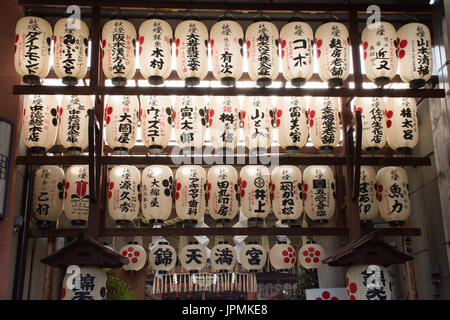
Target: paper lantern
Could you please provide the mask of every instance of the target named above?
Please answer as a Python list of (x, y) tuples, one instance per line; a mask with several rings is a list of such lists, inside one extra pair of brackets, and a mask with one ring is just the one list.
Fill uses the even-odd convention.
[(171, 270), (176, 265), (177, 255), (175, 249), (171, 246), (165, 241), (161, 241), (151, 249), (149, 256), (149, 261), (151, 266), (153, 270), (161, 274), (164, 274)]
[(401, 167), (392, 167), (385, 167), (379, 170), (377, 174), (379, 210), (381, 217), (391, 225), (394, 226), (402, 226), (410, 214), (410, 201), (408, 179), (406, 171)]
[(206, 125), (206, 105), (203, 97), (199, 96), (177, 96), (174, 111), (174, 125), (177, 143), (179, 147), (183, 148), (184, 151), (195, 152), (202, 150)]
[(136, 70), (135, 66), (136, 52), (136, 31), (134, 25), (129, 21), (122, 19), (112, 19), (105, 23), (102, 32), (102, 68), (105, 75), (106, 79), (111, 79), (114, 86), (124, 86), (127, 84), (127, 80), (131, 80), (134, 76)]
[(353, 265), (347, 270), (346, 279), (346, 285), (348, 297), (349, 300), (391, 300), (391, 286), (389, 273), (387, 269), (380, 265)]
[(266, 263), (267, 257), (267, 253), (265, 249), (260, 245), (256, 242), (251, 241), (241, 249), (240, 256), (240, 262), (245, 269), (252, 273), (262, 270)]
[(145, 249), (136, 242), (131, 241), (129, 244), (121, 248), (119, 252), (129, 263), (122, 265), (122, 269), (126, 270), (129, 273), (134, 273), (140, 270), (145, 266), (147, 259), (147, 254)]
[(50, 68), (51, 42), (52, 36), (52, 29), (49, 23), (44, 19), (34, 16), (25, 16), (17, 21), (15, 32), (14, 59), (15, 67), (16, 72), (22, 77), (24, 83), (32, 85), (40, 85), (40, 79), (44, 78), (48, 75)]
[(183, 247), (179, 253), (178, 257), (181, 263), (182, 267), (190, 273), (197, 273), (206, 266), (207, 260), (207, 254), (205, 248), (196, 241), (194, 241)]
[(253, 23), (247, 28), (245, 36), (246, 39), (247, 49), (248, 73), (252, 81), (256, 81), (257, 86), (267, 86), (271, 85), (272, 81), (276, 79), (279, 73), (279, 59), (278, 52), (279, 36), (277, 28), (274, 24), (262, 18)]
[(272, 172), (271, 176), (272, 190), (272, 204), (274, 213), (277, 218), (280, 219), (282, 224), (295, 224), (295, 221), (300, 218), (303, 210), (302, 174), (299, 168), (295, 166), (284, 165), (276, 167)]
[(136, 167), (127, 165), (119, 165), (111, 169), (109, 173), (108, 190), (108, 211), (111, 218), (115, 220), (117, 225), (126, 225), (137, 217), (140, 205), (139, 200), (141, 177), (139, 170)]
[(177, 216), (183, 220), (185, 224), (196, 224), (204, 215), (206, 203), (205, 202), (206, 176), (206, 172), (201, 166), (195, 165), (185, 165), (178, 168), (176, 172), (176, 191), (175, 198), (176, 212)]
[(237, 147), (239, 136), (239, 129), (240, 121), (239, 116), (240, 108), (240, 104), (237, 96), (212, 96), (209, 105), (209, 123), (211, 143), (217, 153), (221, 151), (223, 153), (233, 153), (233, 149)]
[(62, 99), (60, 111), (60, 122), (58, 130), (58, 135), (59, 141), (63, 147), (67, 149), (71, 153), (81, 154), (84, 149), (88, 147), (89, 140), (88, 139), (88, 124), (89, 126), (88, 110), (93, 109), (93, 101), (90, 96), (64, 95)]
[(172, 131), (172, 105), (170, 96), (144, 96), (143, 101), (140, 126), (141, 130), (142, 140), (145, 146), (148, 147), (150, 153), (161, 153), (163, 150), (170, 142)]
[(142, 190), (142, 201), (141, 206), (143, 215), (150, 223), (157, 224), (161, 224), (168, 219), (172, 211), (173, 178), (172, 170), (168, 167), (163, 165), (153, 165), (145, 168), (142, 172), (142, 182), (141, 186)]
[(230, 86), (234, 86), (237, 80), (241, 77), (243, 70), (243, 59), (244, 51), (243, 49), (244, 39), (243, 29), (238, 23), (223, 16), (218, 22), (213, 25), (210, 31), (210, 40), (213, 74), (216, 80), (220, 80), (222, 85)]
[(235, 248), (231, 245), (224, 241), (219, 241), (219, 243), (211, 249), (210, 254), (211, 267), (216, 271), (223, 272), (230, 272), (236, 264), (236, 253)]
[[(66, 273), (63, 280), (63, 284), (61, 292), (61, 300), (106, 300), (107, 292), (107, 275), (101, 268), (81, 266), (80, 269), (80, 273), (79, 277), (73, 277), (73, 273), (69, 274)], [(69, 277), (71, 277), (73, 289), (68, 288)], [(77, 285), (78, 282), (79, 288)]]
[(277, 270), (281, 272), (286, 272), (294, 267), (296, 260), (296, 253), (293, 247), (285, 242), (281, 241), (276, 244), (272, 247), (270, 251), (269, 258), (271, 265)]
[(306, 23), (296, 20), (284, 25), (280, 32), (281, 51), (281, 55), (283, 71), (283, 75), (286, 80), (291, 82), (293, 86), (298, 87), (302, 86), (312, 77), (314, 66), (314, 55), (313, 51), (314, 45), (314, 36), (312, 28)]
[(65, 175), (63, 169), (57, 166), (40, 166), (35, 172), (33, 194), (33, 209), (34, 215), (38, 222), (40, 228), (46, 228), (50, 227), (52, 223), (57, 221), (61, 215), (62, 211), (64, 188), (64, 183)]
[(278, 138), (280, 146), (287, 151), (299, 151), (301, 147), (305, 146), (308, 138), (308, 129), (306, 109), (306, 103), (304, 97), (278, 97), (275, 110), (276, 123), (276, 127), (278, 127)]
[(387, 22), (378, 22), (366, 26), (362, 33), (363, 48), (364, 52), (363, 54), (365, 70), (368, 79), (372, 81), (378, 86), (383, 86), (389, 83), (397, 73), (398, 60), (396, 52), (397, 42), (396, 43), (397, 36), (395, 28), (393, 25)]
[(350, 57), (349, 34), (347, 27), (344, 24), (336, 22), (329, 22), (321, 25), (316, 31), (315, 36), (316, 52), (319, 75), (322, 81), (327, 82), (329, 87), (333, 87), (342, 86), (349, 75), (350, 65)]
[(145, 21), (140, 25), (138, 38), (140, 47), (139, 50), (139, 57), (140, 61), (139, 65), (142, 76), (148, 80), (151, 85), (159, 85), (163, 83), (165, 79), (171, 74), (172, 52), (172, 34), (173, 34), (171, 26), (165, 21), (155, 17)]
[(106, 141), (109, 146), (112, 147), (115, 152), (126, 152), (134, 146), (136, 141), (137, 130), (139, 115), (139, 101), (137, 96), (120, 96), (110, 95), (107, 101), (107, 105), (105, 109), (106, 129)]
[(419, 131), (416, 100), (413, 98), (388, 98), (386, 113), (387, 141), (390, 147), (398, 152), (409, 152), (417, 145), (419, 137)]
[(54, 30), (54, 70), (58, 78), (62, 79), (63, 84), (73, 86), (77, 84), (79, 79), (83, 79), (87, 72), (87, 67), (89, 40), (89, 30), (87, 24), (82, 20), (74, 18), (63, 18), (56, 22)]
[(246, 96), (242, 108), (242, 118), (245, 140), (245, 144), (251, 154), (255, 151), (262, 153), (266, 152), (271, 145), (271, 134), (273, 118), (274, 114), (270, 97), (266, 96)]
[(361, 111), (362, 129), (362, 148), (368, 151), (375, 151), (383, 148), (386, 142), (387, 135), (385, 113), (385, 106), (382, 98), (372, 97), (374, 98), (363, 98), (357, 97), (353, 103), (353, 110), (356, 118), (356, 111)]
[(64, 201), (64, 211), (65, 215), (71, 223), (72, 225), (79, 226), (85, 225), (88, 220), (89, 208), (90, 201), (89, 200), (89, 165), (71, 165), (66, 172), (65, 188)]
[(372, 221), (376, 218), (378, 213), (377, 190), (377, 179), (375, 170), (369, 166), (360, 166), (360, 185), (358, 202), (359, 204), (359, 213), (362, 226), (363, 225), (370, 225)]
[(301, 266), (306, 269), (320, 269), (323, 265), (322, 261), (325, 257), (325, 253), (323, 247), (315, 243), (307, 243), (299, 249), (299, 261)]
[(243, 214), (248, 220), (249, 223), (253, 223), (262, 222), (265, 217), (271, 212), (270, 195), (270, 173), (267, 167), (260, 165), (247, 165), (242, 168), (240, 172), (240, 186), (241, 210)]
[(54, 146), (56, 141), (58, 129), (58, 122), (59, 118), (58, 113), (59, 110), (57, 97), (53, 95), (43, 96), (45, 95), (27, 95), (24, 100), (23, 115), (22, 133), (24, 144), (29, 148), (32, 153), (46, 153), (48, 149)]
[(409, 83), (411, 89), (416, 89), (425, 86), (427, 81), (431, 78), (433, 67), (432, 43), (430, 31), (426, 25), (419, 23), (410, 23), (402, 26), (397, 32), (397, 46), (399, 71), (402, 81)]
[(327, 166), (309, 166), (304, 170), (303, 175), (304, 205), (305, 211), (309, 218), (315, 222), (320, 223), (326, 223), (335, 214), (335, 200), (336, 196), (335, 189), (335, 180), (331, 168)]
[(198, 20), (193, 20), (193, 17), (191, 17), (177, 25), (175, 32), (176, 56), (176, 67), (177, 73), (181, 80), (185, 80), (186, 86), (197, 86), (204, 78), (208, 71), (208, 30), (204, 23)]
[(212, 218), (219, 222), (228, 222), (236, 216), (238, 212), (238, 174), (235, 168), (229, 165), (219, 165), (213, 166), (208, 170), (207, 180), (208, 182), (208, 197), (207, 195), (209, 213)]
[(320, 150), (332, 151), (339, 142), (340, 138), (339, 100), (337, 97), (311, 97), (310, 106), (308, 113), (309, 119), (309, 133), (314, 147)]

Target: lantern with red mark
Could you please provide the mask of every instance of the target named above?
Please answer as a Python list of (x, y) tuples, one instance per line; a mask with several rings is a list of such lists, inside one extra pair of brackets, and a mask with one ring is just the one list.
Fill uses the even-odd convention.
[(413, 98), (388, 98), (386, 113), (387, 141), (390, 147), (398, 152), (408, 153), (417, 145), (419, 137), (419, 132), (416, 100)]
[(280, 272), (287, 272), (294, 267), (296, 260), (296, 253), (294, 248), (285, 241), (279, 241), (270, 249), (269, 259), (271, 264), (274, 268)]
[(183, 247), (179, 253), (178, 257), (181, 263), (182, 267), (192, 274), (197, 273), (206, 266), (207, 260), (207, 254), (205, 248), (196, 241), (191, 241), (188, 245)]
[(348, 299), (351, 300), (391, 300), (391, 288), (389, 272), (386, 268), (380, 265), (353, 265), (347, 270), (346, 279), (346, 284)]
[(323, 247), (315, 243), (310, 241), (308, 242), (299, 249), (299, 261), (301, 266), (306, 269), (320, 269), (323, 265), (322, 261), (325, 257), (325, 252)]
[(209, 123), (211, 142), (217, 154), (220, 150), (223, 154), (232, 153), (235, 147), (236, 149), (239, 136), (239, 126), (240, 122), (239, 120), (240, 104), (237, 96), (212, 96), (209, 105)]
[(270, 173), (267, 167), (260, 165), (247, 165), (242, 168), (240, 172), (240, 190), (241, 208), (243, 215), (248, 219), (248, 224), (258, 224), (262, 223), (264, 218), (271, 212), (270, 193)]
[(66, 172), (65, 188), (64, 201), (64, 212), (66, 217), (70, 220), (72, 225), (79, 226), (85, 225), (88, 220), (89, 208), (89, 165), (71, 165)]
[(177, 255), (175, 249), (166, 241), (160, 241), (157, 245), (153, 246), (149, 254), (149, 261), (151, 266), (153, 270), (158, 272), (160, 274), (165, 274), (175, 267), (177, 259)]
[(309, 133), (314, 147), (320, 150), (332, 151), (339, 142), (340, 138), (340, 129), (339, 106), (339, 99), (336, 97), (311, 97), (310, 106), (308, 113), (309, 121)]
[(119, 253), (129, 262), (121, 267), (128, 272), (127, 273), (133, 274), (142, 269), (145, 265), (147, 261), (147, 255), (146, 250), (135, 241), (131, 241), (119, 250)]
[(240, 262), (243, 267), (251, 273), (254, 273), (262, 270), (266, 263), (267, 259), (267, 253), (265, 249), (259, 244), (255, 241), (249, 241), (249, 243), (242, 248), (240, 254)]
[(172, 105), (170, 96), (144, 96), (143, 101), (140, 126), (141, 130), (142, 140), (144, 144), (148, 149), (150, 153), (161, 153), (165, 147), (169, 144), (172, 132)]
[(296, 97), (278, 97), (276, 107), (275, 109), (276, 127), (278, 127), (278, 139), (281, 147), (288, 151), (298, 152), (306, 143), (308, 138), (308, 121), (306, 111), (306, 100), (302, 97)]
[(362, 226), (370, 226), (373, 220), (377, 217), (378, 213), (377, 190), (377, 179), (375, 170), (369, 166), (360, 166), (360, 177), (359, 204), (359, 211), (360, 221)]
[[(63, 283), (61, 291), (61, 300), (106, 300), (107, 292), (107, 274), (101, 268), (95, 267), (80, 266), (80, 272), (79, 277), (73, 277), (73, 273), (66, 273), (63, 279)], [(69, 290), (68, 285), (70, 276), (72, 279), (73, 288)], [(79, 287), (76, 286), (78, 281)]]
[(235, 265), (237, 260), (236, 256), (236, 252), (234, 247), (225, 241), (219, 241), (217, 245), (212, 248), (210, 254), (211, 267), (216, 271), (223, 273), (230, 272)]
[(249, 149), (249, 153), (253, 153), (255, 152), (262, 153), (266, 152), (271, 145), (271, 134), (274, 118), (274, 113), (270, 97), (266, 96), (246, 96), (242, 108), (242, 117), (246, 147)]

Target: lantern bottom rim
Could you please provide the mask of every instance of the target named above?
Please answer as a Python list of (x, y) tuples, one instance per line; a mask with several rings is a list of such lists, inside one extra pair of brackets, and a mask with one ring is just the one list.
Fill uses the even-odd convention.
[(38, 76), (34, 75), (24, 75), (22, 79), (24, 83), (28, 84), (29, 85), (40, 85), (40, 78)]
[(159, 76), (152, 76), (148, 77), (148, 80), (149, 84), (154, 85), (161, 85), (165, 82), (164, 81), (163, 77)]
[(86, 221), (85, 220), (75, 219), (76, 220), (71, 220), (71, 225), (78, 226), (82, 226), (86, 225)]
[(282, 222), (280, 223), (287, 225), (295, 225), (297, 221), (298, 220), (292, 219), (285, 219), (280, 221)]
[(185, 80), (186, 87), (187, 86), (196, 86), (200, 84), (200, 78), (196, 77), (187, 77)]
[(300, 151), (300, 147), (296, 146), (287, 146), (285, 149), (286, 152), (298, 152)]
[(127, 273), (130, 274), (134, 274), (137, 272), (134, 270), (127, 270)]
[(221, 218), (223, 219), (218, 219), (216, 220), (216, 224), (228, 225), (230, 223), (231, 219)]
[(412, 149), (408, 147), (401, 147), (399, 148), (398, 148), (395, 150), (399, 153), (404, 153), (408, 154), (411, 153)]
[(339, 78), (332, 78), (328, 80), (328, 86), (332, 88), (337, 87), (343, 86), (344, 82), (343, 79)]
[(114, 147), (113, 150), (113, 155), (128, 155), (128, 148), (122, 147)]
[(127, 226), (130, 222), (130, 220), (120, 219), (119, 219), (115, 221), (116, 225), (123, 226)]
[(47, 152), (46, 148), (42, 147), (31, 147), (30, 150), (31, 153), (34, 154), (45, 154)]
[(269, 86), (272, 84), (272, 79), (268, 78), (260, 78), (256, 80), (256, 85), (260, 87), (264, 87)]
[(197, 270), (190, 270), (189, 273), (189, 274), (193, 275), (191, 274), (197, 274), (200, 272)]
[(164, 148), (163, 147), (162, 145), (152, 145), (148, 147), (149, 153), (155, 154), (160, 153), (162, 152)]
[(379, 77), (374, 80), (375, 85), (378, 85), (376, 86), (381, 87), (385, 85), (389, 84), (391, 79), (388, 77)]
[(150, 219), (149, 222), (150, 224), (155, 225), (161, 225), (165, 222), (161, 219)]
[(280, 269), (276, 271), (279, 271), (277, 272), (284, 273), (288, 273), (289, 271), (289, 269)]
[(249, 150), (249, 154), (260, 154), (267, 153), (267, 148), (263, 147), (257, 147), (253, 148)]
[(78, 84), (78, 78), (70, 76), (67, 76), (62, 78), (62, 83), (68, 86), (74, 86)]
[(295, 87), (301, 87), (305, 85), (306, 83), (306, 79), (301, 77), (297, 77), (299, 78), (295, 78), (291, 80), (291, 85)]
[(263, 223), (264, 219), (262, 218), (255, 217), (253, 218), (248, 218), (248, 224), (250, 227), (250, 224), (255, 225), (255, 226)]
[(39, 228), (42, 229), (47, 229), (52, 226), (52, 221), (46, 220), (39, 220), (38, 223)]
[(360, 226), (363, 227), (371, 227), (373, 225), (372, 220), (362, 219), (364, 220), (360, 220)]
[(323, 224), (328, 223), (328, 219), (319, 219), (317, 220), (313, 220), (314, 223), (319, 224)]
[(113, 85), (118, 87), (122, 87), (126, 86), (127, 82), (127, 79), (124, 77), (113, 77), (111, 80)]
[(221, 148), (216, 148), (215, 150), (215, 154), (221, 155), (234, 154), (234, 150), (232, 148), (226, 147), (219, 147)]
[(391, 226), (402, 226), (404, 225), (405, 221), (390, 221), (389, 224)]
[(185, 227), (189, 227), (194, 226), (197, 224), (197, 220), (191, 219), (186, 219), (188, 220), (183, 220), (183, 224)]
[(67, 150), (67, 154), (74, 155), (78, 155), (82, 153), (82, 148), (78, 147), (68, 147)]
[(426, 81), (423, 79), (415, 79), (409, 82), (409, 87), (412, 89), (416, 89), (424, 87), (426, 85)]
[(380, 148), (375, 146), (373, 147), (368, 147), (364, 149), (369, 152), (374, 152), (380, 150)]
[(221, 84), (225, 86), (235, 86), (236, 82), (236, 79), (233, 77), (225, 77), (220, 79)]
[(333, 151), (334, 149), (334, 147), (332, 146), (322, 146), (318, 148), (320, 151)]

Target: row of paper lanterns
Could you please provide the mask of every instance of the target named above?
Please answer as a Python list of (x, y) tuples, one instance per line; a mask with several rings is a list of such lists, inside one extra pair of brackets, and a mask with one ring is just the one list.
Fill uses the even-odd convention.
[[(232, 85), (242, 76), (245, 53), (248, 61), (248, 72), (251, 79), (261, 86), (269, 85), (279, 74), (279, 54), (281, 58), (284, 78), (296, 86), (301, 86), (312, 77), (314, 64), (314, 50), (321, 80), (329, 83), (331, 87), (342, 86), (350, 72), (350, 55), (349, 32), (344, 24), (337, 22), (324, 23), (314, 32), (308, 24), (300, 21), (289, 22), (279, 32), (274, 24), (264, 18), (252, 23), (247, 29), (245, 35), (241, 26), (233, 20), (222, 20), (213, 25), (209, 33), (204, 23), (195, 19), (188, 19), (178, 24), (174, 34), (169, 24), (162, 19), (149, 19), (141, 24), (138, 36), (132, 23), (124, 19), (111, 19), (103, 27), (101, 38), (102, 66), (104, 74), (115, 86), (123, 86), (135, 76), (136, 42), (140, 44), (139, 53), (141, 74), (153, 84), (160, 84), (170, 75), (172, 58), (172, 42), (175, 42), (176, 68), (179, 77), (189, 85), (196, 85), (206, 76), (208, 69), (208, 41), (211, 47), (211, 57), (214, 77), (226, 85)], [(17, 21), (15, 45), (15, 66), (25, 83), (36, 84), (49, 73), (52, 36), (54, 43), (54, 69), (56, 74), (65, 84), (74, 85), (86, 75), (89, 31), (85, 22), (67, 17), (57, 21), (53, 36), (51, 25), (40, 17), (28, 16)], [(397, 31), (393, 25), (387, 22), (380, 22), (366, 26), (362, 33), (363, 57), (367, 77), (379, 86), (389, 83), (399, 70), (401, 79), (414, 88), (423, 87), (432, 74), (432, 45), (430, 31), (426, 25), (419, 23), (407, 23)], [(244, 53), (244, 42), (247, 48)]]
[[(332, 150), (340, 141), (339, 97), (312, 97), (308, 106), (304, 97), (278, 97), (274, 109), (270, 97), (255, 96), (245, 97), (241, 108), (238, 96), (211, 96), (208, 108), (204, 98), (200, 96), (177, 96), (173, 109), (170, 96), (144, 96), (141, 104), (137, 96), (109, 96), (106, 104), (104, 117), (106, 130), (106, 143), (115, 150), (127, 151), (135, 146), (139, 119), (143, 143), (153, 153), (161, 152), (170, 142), (174, 129), (177, 145), (184, 149), (192, 149), (201, 150), (204, 144), (205, 130), (209, 125), (211, 143), (214, 148), (223, 152), (230, 153), (237, 147), (241, 123), (244, 129), (245, 144), (250, 151), (254, 150), (267, 149), (271, 146), (274, 127), (278, 129), (278, 140), (281, 147), (287, 150), (298, 150), (306, 144), (309, 135), (314, 147), (323, 150)], [(67, 95), (63, 96), (60, 108), (56, 96), (28, 95), (25, 99), (23, 123), (23, 137), (25, 145), (35, 151), (45, 151), (57, 143), (69, 150), (80, 152), (88, 146), (88, 122), (87, 111), (92, 108), (92, 98), (88, 96)], [(362, 116), (362, 148), (371, 151), (383, 148), (387, 142), (393, 150), (413, 149), (418, 141), (418, 130), (417, 107), (415, 98), (389, 98), (386, 103), (380, 98), (355, 98), (353, 102), (353, 112), (360, 111)]]

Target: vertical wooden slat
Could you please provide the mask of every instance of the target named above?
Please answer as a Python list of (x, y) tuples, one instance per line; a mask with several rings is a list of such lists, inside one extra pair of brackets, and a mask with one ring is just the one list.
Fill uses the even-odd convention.
[(352, 57), (353, 71), (354, 77), (355, 89), (361, 89), (363, 80), (361, 72), (360, 57), (360, 53), (359, 48), (360, 44), (360, 40), (358, 24), (358, 14), (356, 10), (350, 10), (349, 13), (349, 24), (350, 42), (352, 50)]

